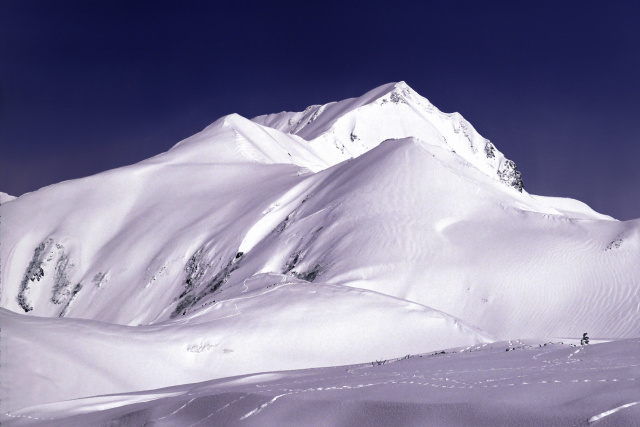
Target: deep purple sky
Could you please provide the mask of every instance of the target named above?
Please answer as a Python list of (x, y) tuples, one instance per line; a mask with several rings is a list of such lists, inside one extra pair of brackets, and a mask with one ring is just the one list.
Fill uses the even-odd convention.
[(640, 218), (640, 2), (525, 2), (489, 2), (436, 2), (368, 1), (348, 3), (324, 1), (262, 2), (1, 0), (0, 9), (0, 190), (16, 195), (67, 179), (80, 177), (132, 163), (162, 152), (225, 114), (235, 112), (248, 117), (358, 96), (383, 83), (403, 80), (445, 112), (458, 111), (521, 168), (526, 189), (531, 193), (578, 198), (597, 210), (620, 219)]

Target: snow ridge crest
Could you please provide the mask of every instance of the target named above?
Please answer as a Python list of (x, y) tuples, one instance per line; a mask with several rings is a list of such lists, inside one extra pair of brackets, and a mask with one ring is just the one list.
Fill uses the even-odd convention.
[(199, 133), (179, 143), (170, 150), (169, 162), (186, 161), (200, 163), (235, 163), (292, 164), (316, 172), (361, 155), (375, 148), (387, 139), (416, 138), (428, 151), (434, 147), (443, 148), (456, 154), (463, 164), (474, 167), (493, 179), (519, 192), (524, 192), (522, 177), (515, 163), (507, 158), (487, 139), (481, 136), (460, 113), (443, 113), (430, 102), (415, 91), (404, 81), (382, 85), (358, 97), (320, 105), (312, 105), (300, 112), (284, 112), (256, 117), (250, 120), (234, 113), (221, 118)]
[(264, 126), (304, 139), (327, 163), (332, 165), (359, 155), (376, 147), (384, 140), (414, 137), (428, 146), (439, 146), (454, 152), (466, 161), (494, 179), (522, 193), (524, 187), (521, 175), (514, 162), (508, 159), (487, 139), (481, 136), (460, 113), (443, 113), (428, 100), (420, 95), (405, 82), (383, 84), (359, 97), (321, 105), (311, 105), (301, 112), (285, 112), (255, 117), (252, 121)]

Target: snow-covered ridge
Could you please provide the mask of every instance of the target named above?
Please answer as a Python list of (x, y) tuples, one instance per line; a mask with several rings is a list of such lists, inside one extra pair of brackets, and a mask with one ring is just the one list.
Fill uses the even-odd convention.
[(413, 137), (427, 144), (446, 147), (488, 175), (518, 190), (523, 191), (522, 178), (514, 162), (508, 159), (488, 140), (484, 138), (458, 113), (443, 113), (403, 82), (387, 84), (368, 92), (360, 97), (322, 105), (314, 105), (298, 113), (286, 112), (255, 117), (252, 121), (303, 138), (330, 164), (335, 164), (352, 157), (356, 157), (375, 147), (385, 140)]
[(329, 166), (302, 138), (284, 133), (272, 128), (260, 125), (237, 114), (230, 114), (219, 119), (200, 132), (178, 143), (167, 152), (148, 160), (148, 162), (177, 164), (182, 163), (206, 163), (225, 164), (250, 163), (275, 164), (294, 164), (316, 172)]
[(235, 113), (221, 118), (197, 134), (180, 142), (164, 155), (158, 156), (150, 161), (227, 163), (254, 162), (267, 164), (282, 163), (294, 164), (315, 172), (363, 154), (386, 140), (413, 137), (422, 144), (444, 148), (455, 153), (462, 159), (491, 177), (519, 191), (523, 191), (523, 180), (514, 162), (506, 158), (491, 142), (484, 138), (458, 113), (443, 113), (403, 82), (387, 84), (372, 90), (359, 97), (321, 105), (313, 105), (301, 112), (286, 112), (261, 116), (249, 120)]

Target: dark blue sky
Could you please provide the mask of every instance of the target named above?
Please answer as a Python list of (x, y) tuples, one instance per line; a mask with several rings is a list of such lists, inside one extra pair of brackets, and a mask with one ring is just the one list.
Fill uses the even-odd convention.
[(439, 2), (365, 1), (361, 2), (301, 1), (292, 2), (154, 1), (75, 1), (1, 0), (0, 11), (0, 190), (16, 195), (64, 180), (76, 178), (132, 163), (162, 152), (225, 114), (235, 112), (248, 117), (358, 96), (383, 83), (403, 80), (445, 112), (458, 111), (520, 167), (526, 188), (530, 193), (578, 198), (599, 211), (624, 220), (640, 216), (640, 2), (503, 2)]

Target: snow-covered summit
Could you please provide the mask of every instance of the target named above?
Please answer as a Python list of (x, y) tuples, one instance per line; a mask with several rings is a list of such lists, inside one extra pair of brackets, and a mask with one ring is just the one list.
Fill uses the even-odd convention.
[(443, 148), (454, 153), (463, 160), (495, 180), (500, 181), (519, 191), (523, 191), (522, 178), (514, 162), (506, 158), (491, 142), (484, 138), (458, 113), (443, 113), (403, 82), (387, 84), (374, 89), (359, 97), (321, 105), (313, 105), (301, 112), (285, 112), (261, 116), (249, 120), (237, 114), (224, 116), (200, 132), (180, 142), (167, 153), (153, 158), (151, 162), (181, 162), (231, 164), (235, 163), (292, 164), (316, 172), (363, 154), (389, 139), (415, 138), (420, 144)]
[(518, 190), (523, 191), (522, 178), (514, 162), (508, 159), (488, 140), (484, 138), (458, 113), (443, 113), (427, 100), (412, 89), (404, 82), (386, 84), (370, 91), (360, 97), (322, 105), (313, 105), (301, 112), (286, 112), (256, 117), (253, 121), (289, 134), (304, 138), (315, 151), (328, 163), (335, 164), (368, 151), (387, 139), (397, 139), (413, 137), (425, 144), (443, 147), (456, 153), (465, 160), (488, 175)]

